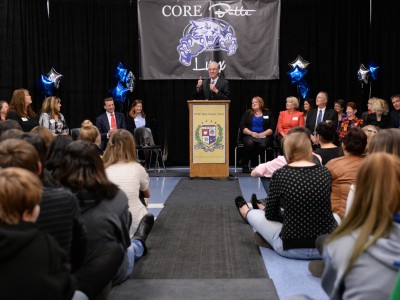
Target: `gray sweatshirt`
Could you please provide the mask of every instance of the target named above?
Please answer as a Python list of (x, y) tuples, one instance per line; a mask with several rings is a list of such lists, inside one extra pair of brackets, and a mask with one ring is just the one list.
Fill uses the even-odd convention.
[(360, 231), (356, 231), (349, 235), (333, 241), (325, 246), (323, 256), (325, 263), (325, 269), (322, 278), (322, 286), (331, 299), (371, 300), (384, 299), (388, 299), (393, 288), (399, 268), (394, 265), (400, 261), (400, 224), (394, 222), (392, 230), (388, 238), (379, 238), (373, 245), (360, 255), (348, 273), (344, 274), (356, 240)]

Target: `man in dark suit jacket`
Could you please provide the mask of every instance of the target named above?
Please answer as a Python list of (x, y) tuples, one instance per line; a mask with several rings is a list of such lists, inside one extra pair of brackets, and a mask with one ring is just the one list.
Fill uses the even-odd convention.
[(334, 109), (330, 109), (326, 107), (328, 102), (328, 94), (322, 91), (317, 94), (316, 101), (317, 108), (310, 111), (307, 117), (306, 123), (306, 127), (312, 132), (311, 139), (314, 144), (317, 144), (315, 133), (316, 128), (319, 111), (321, 111), (322, 117), (321, 121), (332, 122), (335, 128), (337, 128), (338, 118), (338, 114)]
[(200, 77), (197, 83), (196, 88), (196, 94), (194, 98), (204, 100), (230, 100), (231, 95), (230, 94), (230, 90), (228, 81), (220, 77), (220, 67), (218, 63), (212, 60), (208, 65), (208, 72), (210, 78), (204, 80)]
[[(106, 147), (109, 138), (114, 131), (121, 128), (126, 130), (126, 125), (125, 116), (121, 113), (115, 111), (115, 107), (113, 98), (109, 97), (109, 98), (104, 99), (104, 109), (107, 111), (96, 118), (96, 126), (99, 130), (101, 135), (101, 148), (104, 150)], [(114, 127), (112, 119), (114, 116), (115, 122)]]
[(391, 111), (390, 118), (390, 124), (389, 122), (390, 127), (395, 128), (400, 128), (400, 95), (393, 95), (391, 98), (392, 103), (395, 110)]

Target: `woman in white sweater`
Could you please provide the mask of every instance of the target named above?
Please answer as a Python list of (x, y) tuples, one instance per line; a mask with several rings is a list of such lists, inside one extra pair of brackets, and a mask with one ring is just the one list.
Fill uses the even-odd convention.
[(139, 198), (140, 191), (145, 198), (149, 198), (151, 194), (149, 187), (149, 177), (143, 166), (137, 161), (137, 154), (134, 139), (132, 135), (129, 131), (122, 129), (117, 129), (111, 136), (107, 145), (103, 159), (106, 170), (106, 173), (109, 180), (118, 185), (121, 190), (125, 192), (129, 200), (129, 210), (132, 216), (132, 224), (130, 228), (130, 234), (132, 235), (136, 230), (141, 220), (148, 212), (148, 210)]

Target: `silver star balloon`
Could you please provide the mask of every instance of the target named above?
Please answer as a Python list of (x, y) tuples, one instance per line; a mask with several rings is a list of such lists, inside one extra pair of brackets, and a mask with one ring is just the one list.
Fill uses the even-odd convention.
[(363, 81), (366, 84), (368, 84), (368, 82), (370, 70), (366, 68), (363, 64), (361, 64), (357, 74), (358, 75), (358, 79), (359, 81)]
[(131, 91), (129, 92), (133, 92), (134, 88), (135, 81), (135, 77), (132, 71), (129, 71), (129, 72), (127, 76), (127, 81), (126, 79), (127, 88)]
[(53, 82), (55, 87), (58, 88), (62, 75), (59, 73), (52, 67), (49, 73), (47, 73), (47, 78), (52, 82)]
[(305, 60), (299, 55), (293, 62), (288, 65), (293, 67), (291, 68), (295, 68), (297, 66), (302, 69), (306, 69), (310, 63), (311, 62), (309, 62)]

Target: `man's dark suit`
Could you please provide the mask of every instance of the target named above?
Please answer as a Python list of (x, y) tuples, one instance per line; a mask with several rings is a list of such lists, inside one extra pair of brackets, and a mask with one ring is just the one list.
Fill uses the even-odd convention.
[(400, 111), (398, 110), (392, 110), (390, 114), (390, 121), (389, 126), (392, 128), (400, 128)]
[[(318, 108), (314, 108), (316, 109), (313, 109), (308, 113), (306, 122), (306, 126), (310, 131), (313, 135), (314, 134), (316, 126), (317, 116), (318, 112)], [(323, 120), (321, 121), (329, 121), (333, 122), (334, 128), (337, 128), (338, 119), (338, 115), (337, 113), (334, 109), (330, 109), (326, 108), (323, 116)]]
[[(107, 134), (110, 130), (110, 126), (108, 118), (107, 113), (102, 114), (96, 118), (96, 126), (99, 130), (101, 135), (101, 140), (102, 140), (101, 144), (101, 148), (104, 150), (106, 146), (108, 141)], [(126, 129), (126, 124), (125, 117), (122, 113), (116, 112), (114, 112), (116, 121), (117, 128), (120, 129)]]
[(203, 80), (202, 88), (196, 94), (196, 99), (203, 100), (207, 99), (208, 100), (230, 100), (231, 94), (228, 81), (220, 77), (219, 77), (215, 85), (218, 91), (218, 93), (217, 94), (211, 91), (210, 89), (210, 85), (211, 79), (209, 78), (205, 80)]

